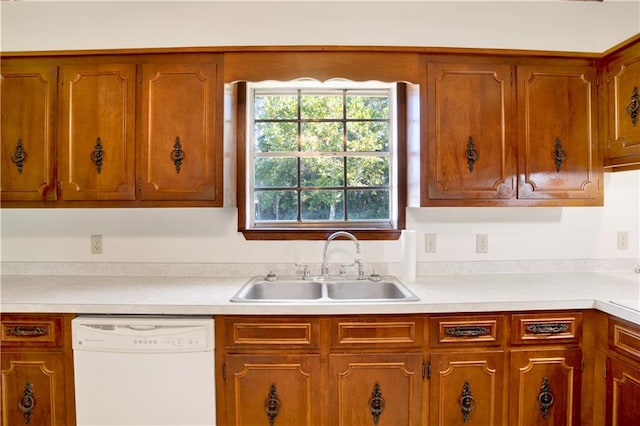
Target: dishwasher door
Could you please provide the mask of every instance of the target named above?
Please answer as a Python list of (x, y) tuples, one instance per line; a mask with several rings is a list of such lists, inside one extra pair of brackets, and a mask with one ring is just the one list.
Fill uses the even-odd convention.
[(77, 426), (118, 426), (131, 425), (142, 426), (215, 425), (214, 325), (213, 318), (142, 317), (99, 316), (74, 318), (72, 326)]

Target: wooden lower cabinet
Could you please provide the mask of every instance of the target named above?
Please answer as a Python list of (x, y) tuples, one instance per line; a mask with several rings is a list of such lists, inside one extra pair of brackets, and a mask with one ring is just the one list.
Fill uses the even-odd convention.
[(509, 425), (518, 426), (566, 426), (580, 424), (581, 366), (582, 354), (580, 348), (575, 349), (531, 350), (512, 350), (511, 355), (510, 380), (510, 418)]
[(66, 417), (65, 400), (58, 397), (65, 394), (64, 368), (63, 354), (42, 352), (25, 353), (11, 352), (2, 352), (2, 405), (3, 409), (2, 426), (8, 426), (24, 424), (37, 426), (44, 425), (66, 425)]
[(320, 359), (318, 355), (270, 355), (228, 355), (225, 359), (226, 370), (224, 388), (227, 399), (226, 412), (228, 425), (265, 425), (290, 426), (319, 425), (321, 396), (320, 379)]
[(72, 316), (59, 314), (39, 315), (3, 314), (1, 331), (1, 373), (0, 377), (2, 426), (28, 425), (33, 426), (66, 426), (75, 425), (75, 413), (70, 332), (70, 323)]
[(329, 402), (329, 424), (344, 426), (360, 425), (397, 426), (421, 425), (423, 379), (422, 374), (422, 353), (394, 353), (392, 354), (342, 354), (330, 355)]
[(607, 359), (607, 417), (606, 426), (623, 426), (637, 424), (640, 418), (640, 367), (635, 367), (610, 356)]
[(636, 425), (640, 416), (640, 326), (609, 316), (607, 323), (608, 350), (606, 360), (606, 426), (619, 426)]
[(504, 350), (495, 351), (431, 353), (429, 420), (429, 425), (448, 426), (462, 425), (497, 426), (505, 424), (506, 383), (505, 378), (506, 368)]

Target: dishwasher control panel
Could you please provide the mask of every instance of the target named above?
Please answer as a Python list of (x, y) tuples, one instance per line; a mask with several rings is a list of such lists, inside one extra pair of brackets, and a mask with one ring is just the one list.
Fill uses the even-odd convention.
[(186, 352), (209, 351), (213, 350), (214, 333), (213, 319), (164, 318), (160, 319), (146, 318), (84, 318), (78, 317), (72, 321), (73, 350), (121, 352), (131, 353), (136, 352)]

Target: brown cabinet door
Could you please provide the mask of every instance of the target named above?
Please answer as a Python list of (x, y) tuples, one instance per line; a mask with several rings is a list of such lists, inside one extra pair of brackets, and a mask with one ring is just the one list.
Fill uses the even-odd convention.
[(429, 407), (430, 425), (447, 426), (461, 425), (496, 426), (505, 424), (505, 413), (507, 405), (505, 374), (505, 356), (503, 351), (482, 351), (484, 352), (431, 353), (430, 389), (430, 400)]
[(140, 200), (199, 200), (212, 201), (211, 205), (222, 206), (222, 95), (218, 90), (222, 83), (219, 79), (221, 73), (217, 63), (151, 63), (142, 65), (142, 82), (139, 149)]
[(569, 200), (580, 200), (575, 204), (602, 204), (603, 188), (603, 168), (596, 135), (596, 71), (594, 67), (557, 64), (552, 66), (517, 66), (518, 102), (518, 144), (519, 172), (518, 197), (522, 199), (539, 200), (561, 199), (565, 205)]
[(322, 400), (320, 385), (320, 364), (319, 355), (301, 355), (227, 355), (225, 359), (226, 378), (224, 384), (227, 424), (237, 426), (257, 426), (262, 425), (293, 426), (320, 425), (320, 407)]
[(640, 42), (628, 50), (628, 51), (612, 60), (607, 67), (607, 74), (606, 85), (607, 89), (608, 123), (609, 133), (605, 161), (605, 165), (623, 165), (633, 163), (640, 163)]
[(373, 425), (384, 426), (420, 425), (422, 412), (422, 354), (400, 353), (396, 354), (330, 354), (329, 401), (328, 419), (330, 425), (343, 426)]
[(563, 350), (534, 350), (512, 351), (511, 356), (510, 383), (510, 425), (517, 426), (567, 426), (580, 424), (581, 359), (581, 349), (565, 349)]
[(611, 357), (607, 357), (607, 403), (606, 426), (623, 426), (636, 424), (640, 418), (640, 370)]
[(427, 173), (422, 173), (423, 205), (438, 204), (436, 200), (482, 200), (515, 198), (516, 187), (515, 154), (513, 134), (513, 92), (511, 78), (512, 66), (505, 64), (455, 63), (429, 63), (427, 67), (426, 144), (422, 151), (426, 153)]
[(0, 388), (2, 389), (2, 426), (22, 425), (37, 426), (66, 426), (65, 391), (63, 354), (59, 353), (31, 352), (25, 353), (9, 352), (5, 350), (2, 354), (2, 371)]
[(59, 178), (61, 182), (61, 198), (65, 200), (135, 200), (135, 146), (134, 142), (135, 120), (135, 65), (127, 64), (87, 64), (61, 66), (61, 89), (62, 95), (59, 170)]
[(39, 66), (14, 64), (2, 66), (1, 93), (1, 115), (2, 119), (1, 144), (1, 197), (3, 201), (48, 200), (56, 198), (55, 187), (55, 137), (54, 132), (57, 70), (56, 66), (46, 65)]

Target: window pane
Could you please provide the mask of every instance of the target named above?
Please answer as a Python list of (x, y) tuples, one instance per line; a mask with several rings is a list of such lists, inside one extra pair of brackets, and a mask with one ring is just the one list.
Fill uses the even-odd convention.
[(344, 199), (342, 191), (334, 190), (325, 190), (323, 191), (301, 191), (301, 219), (304, 221), (344, 221)]
[(385, 157), (352, 157), (347, 159), (347, 184), (349, 187), (368, 186), (385, 186), (389, 185), (389, 158)]
[(301, 97), (301, 119), (339, 119), (343, 118), (343, 97), (341, 91), (336, 91), (335, 94), (317, 93), (303, 91)]
[(296, 191), (292, 190), (287, 191), (257, 191), (254, 193), (255, 197), (255, 221), (297, 221), (297, 196)]
[(347, 122), (347, 151), (370, 152), (389, 152), (389, 126), (388, 122)]
[(255, 95), (254, 114), (256, 119), (297, 119), (297, 92), (278, 94), (262, 94), (257, 91)]
[(278, 157), (274, 158), (255, 158), (254, 183), (256, 188), (285, 187), (295, 187), (297, 184), (297, 167), (295, 158), (287, 158)]
[(310, 152), (314, 151), (319, 152), (343, 152), (343, 142), (344, 138), (343, 131), (343, 124), (339, 122), (309, 123), (301, 123), (301, 151)]
[(346, 98), (346, 117), (349, 119), (387, 119), (389, 116), (389, 102), (388, 93), (385, 93), (385, 96), (374, 96), (371, 92), (359, 91), (348, 91)]
[(289, 122), (263, 122), (255, 124), (255, 148), (256, 152), (288, 152), (297, 151), (297, 124)]
[(389, 208), (389, 190), (349, 190), (347, 194), (348, 200), (348, 220), (352, 221), (357, 220), (382, 220), (389, 219), (390, 215)]
[(314, 187), (332, 187), (344, 185), (344, 162), (342, 158), (332, 157), (315, 157), (311, 158), (301, 158), (301, 186)]

